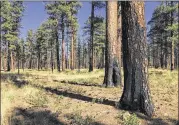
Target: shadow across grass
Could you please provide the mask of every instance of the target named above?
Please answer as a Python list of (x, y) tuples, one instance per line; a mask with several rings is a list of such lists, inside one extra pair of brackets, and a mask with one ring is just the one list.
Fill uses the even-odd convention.
[[(19, 75), (11, 73), (7, 73), (9, 74), (1, 74), (1, 81), (6, 81), (10, 80), (13, 84), (19, 88), (21, 88), (23, 86), (28, 84), (28, 81), (23, 80), (19, 80), (24, 78), (23, 77), (26, 75), (19, 74)], [(28, 75), (29, 77), (29, 74)]]
[(45, 91), (53, 93), (57, 95), (61, 95), (66, 97), (70, 97), (71, 98), (80, 100), (90, 102), (98, 103), (112, 106), (116, 106), (116, 104), (117, 102), (110, 100), (106, 99), (100, 100), (102, 99), (94, 98), (90, 97), (79, 94), (74, 93), (66, 91), (57, 90), (56, 88), (54, 89), (55, 88), (45, 87), (40, 85), (30, 84), (31, 85), (34, 87), (42, 89), (46, 90)]
[[(76, 99), (89, 102), (98, 103), (106, 105), (115, 106), (116, 108), (116, 105), (118, 102), (106, 99), (103, 99), (102, 101), (99, 99), (86, 96), (79, 94), (74, 93), (66, 91), (58, 90), (64, 88), (60, 88), (58, 89), (49, 87), (45, 87), (41, 85), (39, 85), (33, 84), (27, 81), (18, 79), (19, 78), (24, 78), (23, 75), (19, 75), (17, 78), (16, 74), (1, 74), (1, 80), (5, 80), (9, 79), (13, 81), (12, 83), (17, 86), (20, 87), (24, 86), (25, 85), (30, 85), (33, 87), (45, 90), (47, 92), (54, 93), (52, 94), (60, 95), (74, 99)], [(56, 120), (53, 115), (46, 111), (41, 112), (39, 111), (28, 111), (21, 109), (16, 109), (17, 111), (15, 115), (13, 116), (18, 116), (18, 113), (19, 111), (21, 115), (22, 113), (23, 119), (28, 119), (24, 121), (30, 121), (32, 120), (34, 123), (34, 117), (38, 114), (47, 114), (44, 116), (48, 118), (46, 119), (53, 119), (55, 120), (53, 120), (49, 122), (54, 122), (49, 124), (54, 125), (64, 125), (64, 123), (59, 122), (61, 121)], [(176, 119), (168, 118), (166, 120), (159, 118), (150, 118), (140, 113), (135, 112), (136, 116), (148, 122), (148, 125), (168, 125), (168, 123), (177, 124), (178, 121)], [(11, 118), (11, 120), (14, 120), (10, 122), (14, 123), (19, 123), (23, 122), (23, 121), (16, 118), (14, 119)], [(103, 125), (100, 123), (94, 123), (94, 125)], [(35, 125), (43, 125), (39, 122), (40, 123), (36, 122), (39, 124), (32, 124)], [(20, 124), (10, 124), (13, 125), (22, 125)], [(119, 106), (118, 107), (119, 109), (123, 109)], [(45, 125), (47, 124), (42, 124)], [(31, 120), (29, 120), (30, 118)]]
[(58, 115), (60, 115), (56, 113), (52, 113), (50, 110), (42, 108), (29, 108), (25, 109), (21, 108), (15, 108), (12, 113), (12, 114), (8, 119), (8, 123), (11, 125), (67, 125), (71, 124), (72, 125), (76, 125), (80, 124), (81, 125), (104, 125), (104, 124), (96, 122), (92, 119), (87, 117), (88, 118), (83, 118), (82, 116), (74, 114), (69, 114), (66, 116), (68, 120), (68, 122), (67, 122), (60, 120), (59, 121)]
[(50, 110), (34, 109), (29, 109), (15, 108), (12, 113), (12, 115), (8, 120), (8, 121), (10, 124), (11, 125), (65, 125), (65, 123), (61, 122), (57, 119), (57, 114), (52, 114)]
[(150, 118), (138, 112), (135, 112), (135, 113), (137, 116), (138, 117), (142, 119), (143, 119), (148, 122), (147, 125), (169, 125), (170, 122), (172, 125), (177, 125), (178, 123), (178, 121), (176, 119), (168, 118), (164, 121), (164, 119), (158, 118)]
[(104, 87), (101, 85), (96, 84), (92, 84), (85, 82), (81, 83), (73, 81), (68, 81), (64, 80), (60, 81), (56, 80), (53, 80), (53, 82), (57, 82), (70, 84), (74, 85), (85, 86), (89, 86), (100, 87)]

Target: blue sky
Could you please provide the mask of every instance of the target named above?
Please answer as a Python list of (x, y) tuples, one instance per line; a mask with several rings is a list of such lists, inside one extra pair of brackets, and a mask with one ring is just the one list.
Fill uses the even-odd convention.
[[(31, 29), (34, 31), (39, 27), (41, 23), (47, 19), (48, 15), (47, 15), (45, 10), (45, 6), (43, 2), (24, 2), (25, 8), (24, 17), (23, 15), (22, 22), (22, 27), (20, 31), (21, 31), (20, 37), (22, 38), (26, 38), (27, 32), (30, 28)], [(84, 23), (88, 18), (90, 16), (91, 8), (90, 2), (82, 2), (82, 7), (79, 11), (78, 15), (77, 15), (80, 27), (79, 32), (81, 34), (82, 34), (82, 30), (80, 30), (84, 25)], [(157, 5), (158, 7), (159, 3), (160, 2), (145, 2), (145, 13), (146, 23), (151, 19), (152, 15), (153, 12)], [(100, 10), (96, 10), (98, 11), (94, 13), (96, 13), (104, 16), (105, 14), (104, 8)]]

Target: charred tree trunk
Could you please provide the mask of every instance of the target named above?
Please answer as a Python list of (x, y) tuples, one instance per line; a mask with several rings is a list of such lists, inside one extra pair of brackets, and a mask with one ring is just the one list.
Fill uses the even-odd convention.
[(144, 2), (135, 2), (125, 1), (127, 2), (122, 2), (122, 32), (123, 54), (124, 76), (124, 89), (120, 102), (122, 108), (132, 110), (139, 110), (144, 113), (148, 116), (150, 117), (153, 115), (153, 111), (154, 111), (152, 102), (150, 98), (150, 94), (148, 84), (148, 74), (147, 49), (146, 36), (146, 32), (144, 16)]
[(121, 76), (118, 62), (118, 58), (117, 54), (118, 52), (116, 48), (116, 44), (118, 40), (117, 36), (118, 26), (118, 15), (117, 17), (118, 11), (118, 2), (116, 1), (112, 1), (108, 2), (105, 3), (107, 3), (106, 10), (107, 10), (106, 13), (107, 20), (106, 21), (106, 42), (105, 65), (105, 73), (103, 85), (107, 87), (119, 86), (121, 83)]
[(93, 71), (93, 61), (94, 63), (93, 58), (94, 58), (93, 55), (94, 54), (93, 51), (93, 43), (94, 29), (94, 20), (93, 22), (94, 18), (94, 2), (92, 1), (91, 15), (91, 23), (90, 36), (91, 37), (90, 40), (90, 49), (89, 62), (89, 72)]
[(118, 12), (117, 10), (118, 14), (118, 27), (117, 31), (119, 31), (117, 33), (118, 37), (117, 35), (118, 39), (116, 42), (118, 43), (116, 43), (117, 47), (116, 53), (117, 53), (118, 60), (119, 74), (119, 78), (120, 76), (119, 81), (121, 84), (121, 50), (122, 36), (122, 30), (121, 21), (122, 23), (121, 18), (121, 2), (118, 1)]

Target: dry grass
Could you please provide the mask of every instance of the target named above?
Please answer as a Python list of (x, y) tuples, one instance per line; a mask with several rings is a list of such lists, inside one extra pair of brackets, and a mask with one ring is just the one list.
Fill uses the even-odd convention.
[(83, 69), (79, 72), (76, 70), (72, 71), (68, 70), (64, 72), (54, 72), (53, 74), (49, 71), (45, 71), (25, 70), (25, 72), (21, 72), (21, 75), (16, 75), (16, 73), (8, 73), (2, 72), (2, 76), (1, 80), (2, 84), (2, 95), (1, 99), (2, 105), (1, 109), (2, 125), (64, 125), (68, 124), (77, 125), (116, 125), (120, 124), (129, 125), (147, 124), (151, 125), (155, 124), (158, 125), (174, 125), (177, 120), (178, 104), (177, 75), (177, 71), (171, 72), (167, 70), (155, 69), (149, 69), (149, 80), (151, 91), (152, 97), (155, 107), (155, 116), (151, 119), (149, 119), (143, 115), (139, 113), (131, 114), (131, 112), (125, 111), (117, 108), (118, 102), (122, 93), (122, 88), (104, 88), (100, 86), (103, 82), (104, 72), (103, 70), (96, 70), (90, 73), (89, 74), (87, 70)]

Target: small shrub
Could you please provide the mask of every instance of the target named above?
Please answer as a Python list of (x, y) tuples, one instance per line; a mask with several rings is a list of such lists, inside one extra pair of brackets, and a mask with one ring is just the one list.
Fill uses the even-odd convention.
[(45, 93), (44, 94), (42, 90), (34, 89), (30, 89), (26, 94), (25, 98), (24, 98), (27, 103), (33, 105), (31, 106), (40, 107), (45, 107), (47, 105), (48, 101), (46, 94)]
[(77, 125), (91, 125), (95, 122), (94, 121), (91, 116), (88, 116), (87, 114), (86, 118), (84, 118), (81, 116), (81, 112), (78, 112), (70, 116), (70, 119), (72, 119), (72, 123), (70, 124)]
[(139, 121), (138, 117), (134, 114), (131, 114), (133, 115), (129, 115), (125, 120), (124, 118), (124, 125), (139, 125)]

